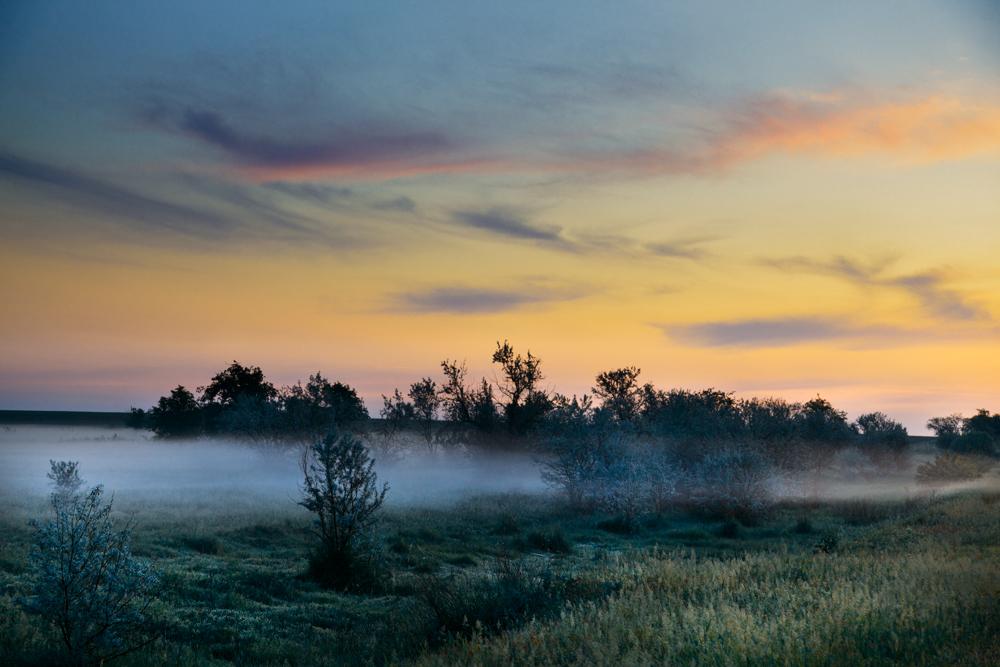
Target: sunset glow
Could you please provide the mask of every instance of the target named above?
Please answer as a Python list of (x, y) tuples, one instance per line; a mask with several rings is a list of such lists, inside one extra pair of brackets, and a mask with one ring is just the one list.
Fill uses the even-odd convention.
[(884, 411), (920, 436), (929, 417), (1000, 407), (1000, 17), (993, 3), (896, 2), (805, 8), (799, 3), (400, 3), (296, 3), (292, 5), (173, 3), (18, 3), (0, 12), (0, 409), (124, 410), (147, 406), (179, 383), (193, 389), (234, 360), (261, 367), (274, 384), (294, 383), (316, 372), (356, 387), (376, 416), (382, 397), (423, 377), (439, 378), (442, 359), (466, 359), (474, 376), (491, 375), (490, 354), (500, 340), (541, 357), (548, 388), (569, 395), (589, 392), (599, 372), (634, 364), (657, 387), (709, 388), (802, 401), (819, 394), (850, 414)]

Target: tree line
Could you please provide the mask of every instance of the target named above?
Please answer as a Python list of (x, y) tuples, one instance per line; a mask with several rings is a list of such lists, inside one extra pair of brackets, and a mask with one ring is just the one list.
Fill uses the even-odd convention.
[[(405, 395), (398, 389), (384, 399), (378, 419), (372, 419), (355, 389), (342, 382), (331, 382), (318, 372), (306, 382), (276, 388), (259, 368), (234, 362), (193, 393), (180, 385), (148, 410), (131, 408), (129, 425), (150, 430), (159, 438), (190, 438), (205, 435), (231, 436), (265, 450), (281, 451), (302, 444), (317, 444), (331, 431), (349, 431), (386, 446), (406, 433), (428, 452), (453, 449), (484, 453), (512, 451), (550, 451), (565, 439), (586, 439), (611, 429), (634, 438), (682, 443), (689, 456), (703, 446), (752, 441), (786, 464), (807, 451), (814, 465), (821, 466), (845, 447), (858, 447), (879, 465), (898, 455), (909, 443), (907, 429), (881, 412), (864, 413), (853, 421), (820, 396), (800, 404), (773, 397), (736, 398), (733, 393), (717, 390), (659, 389), (650, 383), (639, 383), (640, 369), (633, 366), (598, 373), (590, 395), (568, 397), (544, 387), (540, 359), (529, 351), (522, 356), (505, 340), (491, 355), (497, 372), (490, 378), (471, 379), (465, 361), (442, 360), (442, 383), (427, 376), (412, 384)], [(971, 418), (954, 415), (928, 420), (940, 447), (958, 453), (993, 455), (1000, 440), (1000, 415), (981, 410)]]

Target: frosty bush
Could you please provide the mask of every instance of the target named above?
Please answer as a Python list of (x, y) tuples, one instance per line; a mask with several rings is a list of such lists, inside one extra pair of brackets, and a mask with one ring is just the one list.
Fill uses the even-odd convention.
[(317, 515), (315, 522), (321, 542), (310, 563), (311, 574), (323, 585), (337, 589), (373, 590), (378, 588), (384, 575), (385, 566), (380, 546), (375, 535), (376, 515), (384, 501), (389, 485), (378, 489), (374, 464), (360, 440), (348, 434), (341, 436), (334, 432), (328, 435), (323, 442), (312, 447), (304, 454), (301, 465), (304, 476), (300, 505)]
[(778, 470), (766, 457), (750, 448), (726, 448), (716, 453), (708, 455), (692, 469), (691, 476), (692, 498), (696, 504), (718, 515), (743, 521), (750, 520), (768, 510), (777, 500), (783, 488), (782, 479)]
[(60, 643), (59, 654), (62, 662), (73, 665), (84, 665), (105, 663), (136, 650), (146, 643), (142, 632), (148, 619), (146, 611), (155, 598), (159, 585), (159, 577), (150, 567), (135, 560), (128, 551), (132, 525), (130, 521), (121, 526), (111, 516), (111, 502), (102, 505), (103, 486), (97, 485), (84, 496), (76, 493), (81, 484), (77, 462), (52, 462), (49, 477), (56, 487), (50, 498), (56, 519), (43, 526), (33, 519), (31, 523), (36, 531), (31, 563), (36, 582), (32, 597), (23, 601), (25, 607), (53, 625), (57, 631)]
[(941, 486), (951, 483), (976, 480), (991, 470), (995, 462), (987, 457), (968, 456), (945, 451), (936, 455), (933, 461), (929, 461), (919, 465), (916, 470), (915, 480), (918, 485), (925, 486)]

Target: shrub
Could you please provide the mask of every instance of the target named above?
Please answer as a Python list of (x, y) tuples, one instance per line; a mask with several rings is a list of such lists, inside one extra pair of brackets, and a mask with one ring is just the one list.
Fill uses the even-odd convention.
[(342, 436), (333, 432), (303, 455), (301, 466), (305, 478), (300, 505), (317, 515), (315, 523), (321, 543), (310, 560), (310, 574), (324, 586), (340, 590), (374, 591), (380, 588), (387, 574), (381, 547), (375, 533), (377, 513), (384, 502), (388, 484), (378, 490), (374, 464), (360, 440), (348, 434)]
[(745, 521), (750, 521), (767, 511), (776, 501), (782, 487), (779, 472), (766, 457), (749, 448), (727, 448), (715, 454), (708, 455), (694, 467), (691, 475), (692, 499), (698, 506), (718, 516)]
[(916, 484), (924, 486), (938, 486), (950, 483), (975, 480), (981, 477), (993, 467), (994, 461), (984, 457), (978, 457), (966, 456), (948, 451), (938, 453), (933, 461), (929, 461), (919, 465), (916, 470)]
[(61, 645), (59, 652), (61, 661), (73, 665), (103, 664), (134, 651), (149, 642), (142, 636), (148, 620), (146, 611), (155, 598), (159, 587), (159, 575), (132, 557), (129, 548), (132, 527), (129, 521), (120, 527), (111, 516), (111, 502), (102, 506), (103, 487), (98, 485), (82, 496), (75, 492), (82, 483), (77, 472), (77, 462), (53, 462), (49, 476), (56, 487), (50, 499), (56, 517), (42, 528), (35, 519), (31, 523), (36, 532), (30, 560), (36, 579), (32, 598), (22, 601), (25, 607), (56, 627)]

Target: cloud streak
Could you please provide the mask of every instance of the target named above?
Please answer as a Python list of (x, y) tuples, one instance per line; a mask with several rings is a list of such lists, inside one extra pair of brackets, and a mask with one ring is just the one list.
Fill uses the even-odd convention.
[(663, 325), (659, 327), (669, 336), (690, 345), (706, 347), (734, 347), (749, 348), (782, 347), (815, 342), (847, 339), (865, 341), (911, 338), (913, 333), (896, 327), (876, 325), (860, 326), (833, 319), (820, 317), (804, 317), (800, 318), (756, 319), (700, 323), (685, 325)]
[(417, 313), (441, 313), (462, 315), (492, 314), (515, 310), (527, 305), (573, 300), (584, 296), (588, 291), (581, 289), (569, 289), (559, 290), (536, 285), (532, 285), (514, 289), (502, 289), (463, 287), (440, 287), (418, 292), (411, 292), (396, 295), (394, 299), (396, 303), (392, 310)]
[[(209, 179), (194, 175), (181, 175), (178, 181), (193, 198), (207, 198), (208, 206), (181, 204), (137, 193), (132, 190), (68, 168), (53, 165), (0, 151), (0, 176), (28, 186), (46, 196), (54, 196), (77, 208), (114, 219), (119, 226), (144, 235), (154, 234), (160, 241), (162, 233), (179, 233), (191, 238), (214, 242), (259, 239), (295, 243), (308, 242), (343, 248), (357, 247), (363, 241), (348, 235), (335, 226), (322, 224), (270, 202), (252, 187)], [(58, 225), (61, 218), (54, 218), (51, 224)]]
[(575, 245), (566, 240), (561, 234), (563, 228), (553, 225), (536, 225), (531, 223), (522, 215), (511, 210), (500, 208), (495, 208), (484, 211), (453, 211), (452, 216), (453, 223), (461, 227), (485, 231), (492, 235), (518, 241), (534, 241), (556, 246), (566, 250), (576, 250)]
[(0, 153), (0, 174), (27, 183), (48, 193), (54, 193), (71, 203), (102, 213), (140, 222), (152, 228), (160, 228), (205, 236), (219, 236), (232, 229), (233, 223), (229, 218), (188, 206), (168, 202), (134, 193), (124, 188), (101, 181), (73, 170), (51, 165), (8, 153)]
[(992, 319), (987, 311), (971, 303), (956, 290), (947, 288), (944, 274), (939, 271), (929, 271), (897, 277), (882, 277), (889, 263), (883, 262), (867, 266), (845, 257), (837, 257), (827, 263), (803, 257), (792, 258), (763, 260), (764, 264), (783, 270), (803, 271), (842, 278), (864, 287), (885, 287), (903, 290), (918, 299), (924, 309), (931, 315), (942, 320), (962, 322), (987, 321)]

